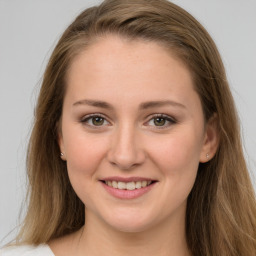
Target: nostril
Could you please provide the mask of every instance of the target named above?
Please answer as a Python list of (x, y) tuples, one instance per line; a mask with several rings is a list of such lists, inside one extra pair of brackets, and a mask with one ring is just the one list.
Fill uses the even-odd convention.
[(114, 161), (110, 161), (111, 165), (117, 166), (120, 170), (129, 170), (133, 168), (138, 165), (140, 164), (133, 161), (134, 160), (130, 161), (127, 161), (127, 158), (126, 160), (122, 159), (117, 159)]
[(141, 144), (140, 146), (138, 140), (135, 140), (134, 133), (134, 131), (129, 131), (130, 127), (126, 128), (121, 129), (120, 134), (114, 138), (113, 139), (111, 146), (107, 155), (108, 162), (112, 164), (111, 165), (117, 166), (119, 169), (124, 170), (128, 170), (143, 163), (146, 159), (144, 150), (143, 150)]

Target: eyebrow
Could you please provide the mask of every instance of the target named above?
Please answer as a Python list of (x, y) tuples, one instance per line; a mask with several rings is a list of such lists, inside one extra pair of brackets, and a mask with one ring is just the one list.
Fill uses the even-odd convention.
[(85, 100), (81, 100), (74, 103), (73, 106), (82, 105), (87, 105), (97, 107), (108, 109), (113, 109), (113, 108), (109, 103), (102, 101), (95, 100), (91, 100), (83, 99)]
[[(139, 109), (146, 109), (156, 107), (162, 107), (168, 105), (174, 106), (175, 107), (179, 107), (184, 109), (186, 108), (185, 105), (182, 104), (174, 101), (168, 100), (162, 100), (158, 101), (152, 101), (144, 102), (139, 105)], [(114, 107), (110, 104), (106, 102), (102, 101), (94, 100), (83, 99), (85, 100), (81, 100), (74, 103), (73, 106), (82, 105), (87, 105), (91, 106), (96, 107), (107, 109), (114, 109)]]
[(141, 103), (139, 108), (142, 109), (146, 109), (154, 107), (160, 107), (164, 106), (169, 105), (176, 107), (184, 108), (184, 109), (186, 108), (185, 105), (182, 104), (174, 101), (168, 100), (165, 100), (161, 101), (152, 101)]

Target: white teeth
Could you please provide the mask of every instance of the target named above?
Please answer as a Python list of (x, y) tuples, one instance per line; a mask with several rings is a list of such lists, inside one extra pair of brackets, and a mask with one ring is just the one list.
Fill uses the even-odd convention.
[(118, 182), (117, 186), (119, 190), (120, 189), (126, 189), (126, 183), (122, 182)]
[(147, 185), (147, 181), (142, 181), (141, 184), (142, 187), (146, 187)]
[(118, 182), (116, 181), (112, 181), (112, 187), (117, 188), (118, 188)]
[(105, 185), (106, 184), (111, 187), (116, 188), (123, 190), (133, 190), (142, 188), (147, 186), (151, 184), (153, 182), (151, 181), (144, 181), (128, 182), (114, 181), (105, 181)]
[(128, 182), (126, 185), (126, 189), (129, 190), (134, 190), (135, 188), (135, 183), (133, 182)]
[(141, 182), (139, 181), (137, 181), (135, 185), (136, 189), (140, 189), (141, 187)]

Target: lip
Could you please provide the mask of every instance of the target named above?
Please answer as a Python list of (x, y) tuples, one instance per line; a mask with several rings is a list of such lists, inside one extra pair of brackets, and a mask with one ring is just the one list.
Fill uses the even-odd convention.
[[(100, 181), (105, 190), (111, 195), (116, 198), (121, 199), (135, 199), (140, 197), (149, 192), (154, 187), (157, 182), (154, 182), (149, 185), (148, 186), (133, 190), (123, 190), (111, 187), (104, 183), (102, 179)], [(123, 182), (140, 181), (156, 181), (148, 178), (136, 177), (131, 177), (127, 178), (121, 177), (109, 177), (105, 179), (104, 180), (105, 181), (119, 181)]]

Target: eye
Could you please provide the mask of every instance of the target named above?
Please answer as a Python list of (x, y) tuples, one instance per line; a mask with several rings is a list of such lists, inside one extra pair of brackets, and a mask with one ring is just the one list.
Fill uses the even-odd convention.
[(155, 126), (164, 126), (165, 125), (167, 120), (166, 119), (161, 117), (156, 117), (158, 118), (154, 118), (153, 121)]
[(152, 116), (154, 117), (150, 119), (147, 123), (148, 126), (163, 128), (169, 127), (171, 125), (176, 123), (176, 121), (172, 118), (169, 116), (162, 114), (158, 114), (154, 116)]
[(83, 117), (84, 118), (80, 121), (83, 123), (89, 126), (95, 127), (99, 127), (108, 125), (110, 124), (102, 115), (98, 114), (92, 114), (94, 115), (90, 115)]

